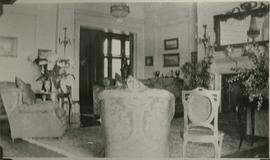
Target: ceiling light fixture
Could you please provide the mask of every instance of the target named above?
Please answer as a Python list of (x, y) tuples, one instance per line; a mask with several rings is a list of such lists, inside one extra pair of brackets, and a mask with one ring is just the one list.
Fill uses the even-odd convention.
[(3, 5), (6, 4), (12, 4), (17, 0), (0, 0), (0, 17), (3, 13)]
[(110, 13), (113, 17), (117, 18), (117, 21), (120, 22), (130, 13), (130, 8), (128, 4), (124, 3), (112, 3), (110, 7)]

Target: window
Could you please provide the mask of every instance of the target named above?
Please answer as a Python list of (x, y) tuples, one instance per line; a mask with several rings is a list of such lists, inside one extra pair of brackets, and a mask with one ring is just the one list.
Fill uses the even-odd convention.
[(104, 77), (115, 78), (115, 73), (117, 73), (120, 75), (121, 75), (121, 71), (120, 70), (123, 62), (122, 61), (123, 57), (125, 57), (128, 59), (128, 63), (132, 68), (132, 47), (131, 49), (132, 43), (132, 35), (129, 36), (125, 35), (118, 34), (108, 33), (106, 38), (104, 42), (103, 48), (104, 60)]

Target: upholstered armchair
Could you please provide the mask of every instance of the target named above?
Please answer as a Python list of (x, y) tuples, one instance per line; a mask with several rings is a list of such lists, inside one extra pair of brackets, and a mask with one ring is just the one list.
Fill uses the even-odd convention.
[(101, 112), (102, 124), (104, 128), (105, 137), (105, 156), (108, 157), (169, 157), (169, 140), (170, 124), (175, 112), (175, 96), (166, 90), (156, 89), (150, 89), (146, 88), (141, 90), (119, 89), (109, 90), (105, 90), (99, 94), (99, 96), (101, 107)]
[(1, 90), (1, 96), (3, 103), (7, 116), (10, 127), (11, 137), (13, 141), (17, 138), (22, 138), (45, 137), (61, 137), (64, 133), (66, 129), (67, 125), (67, 117), (65, 111), (59, 107), (58, 102), (48, 101), (44, 101), (36, 102), (33, 104), (22, 104), (22, 93), (20, 89), (16, 88), (7, 88)]

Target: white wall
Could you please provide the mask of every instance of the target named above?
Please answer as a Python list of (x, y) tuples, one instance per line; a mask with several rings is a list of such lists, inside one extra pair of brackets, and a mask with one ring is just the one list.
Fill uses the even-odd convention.
[(37, 49), (50, 49), (55, 50), (55, 31), (56, 21), (55, 16), (56, 10), (56, 6), (52, 4), (48, 5), (35, 5), (15, 4), (11, 6), (7, 5), (4, 6), (4, 14), (0, 18), (0, 36), (17, 37), (18, 41), (17, 46), (17, 57), (0, 57), (0, 81), (14, 81), (14, 77), (18, 76), (36, 88), (38, 88), (35, 79), (39, 76), (39, 72), (37, 67), (30, 61), (28, 61), (29, 56), (34, 58), (37, 54)]
[[(186, 61), (190, 61), (190, 54), (192, 51), (196, 51), (196, 47), (194, 38), (195, 28), (196, 28), (195, 23), (196, 16), (195, 13), (195, 3), (146, 3), (145, 6), (145, 49), (144, 47), (145, 56), (154, 56), (154, 66), (145, 66), (145, 70), (144, 74), (145, 78), (149, 78), (154, 76), (153, 73), (154, 71), (158, 70), (164, 75), (170, 75), (172, 69), (175, 70), (180, 70), (180, 68)], [(168, 54), (171, 53), (180, 53), (180, 67), (163, 67), (163, 54)], [(179, 48), (175, 50), (164, 50), (164, 39), (170, 39), (173, 38), (179, 38)]]

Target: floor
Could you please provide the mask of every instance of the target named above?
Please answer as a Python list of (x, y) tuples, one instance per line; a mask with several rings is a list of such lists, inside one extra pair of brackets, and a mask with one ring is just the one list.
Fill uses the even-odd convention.
[[(1, 138), (0, 144), (3, 148), (3, 153), (5, 158), (6, 155), (12, 155), (15, 157), (65, 157), (65, 156), (51, 150), (45, 149), (47, 148), (42, 147), (32, 144), (20, 139), (16, 139), (13, 143), (10, 137), (9, 128), (6, 121), (1, 121), (0, 124), (0, 140)], [(11, 147), (12, 149), (12, 150), (10, 149)]]
[(267, 145), (263, 145), (265, 146), (262, 146), (255, 148), (252, 149), (247, 151), (240, 151), (233, 154), (227, 155), (222, 158), (234, 158), (238, 157), (245, 158), (252, 158), (265, 157), (269, 157), (268, 151), (269, 153), (269, 146)]
[[(10, 154), (10, 152), (14, 152), (11, 154), (16, 156), (14, 157), (29, 157), (27, 156), (36, 157), (64, 157), (64, 156), (56, 152), (49, 150), (45, 148), (41, 147), (35, 145), (22, 140), (16, 140), (13, 144), (10, 138), (8, 126), (6, 122), (1, 122), (0, 125), (0, 140), (1, 138), (0, 145), (4, 146), (4, 155), (6, 155)], [(221, 158), (248, 158), (265, 157), (269, 157), (269, 147), (268, 145), (264, 145), (259, 147), (250, 149), (251, 150), (243, 151), (239, 150), (239, 152), (236, 152), (232, 154), (225, 156)], [(10, 151), (5, 150), (5, 148), (13, 148), (13, 150), (12, 151), (8, 150)], [(230, 133), (233, 134), (238, 134), (236, 133)], [(264, 139), (268, 141), (270, 140), (266, 139)]]

